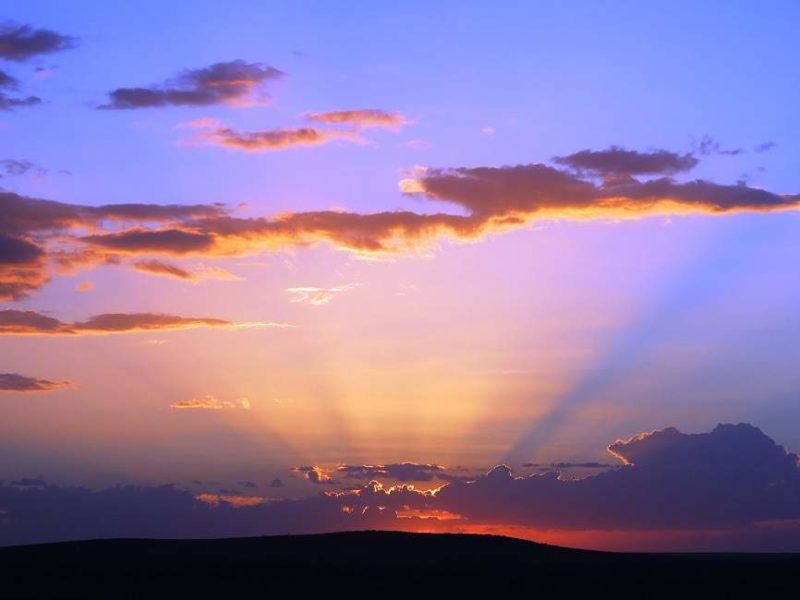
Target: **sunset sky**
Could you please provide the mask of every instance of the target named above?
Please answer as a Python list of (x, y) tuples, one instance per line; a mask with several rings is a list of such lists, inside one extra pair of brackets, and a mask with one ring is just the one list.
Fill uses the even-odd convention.
[[(498, 531), (560, 543), (617, 549), (800, 549), (800, 477), (793, 452), (800, 450), (800, 173), (800, 76), (797, 2), (523, 2), (349, 2), (142, 2), (4, 2), (0, 35), (0, 481), (0, 544), (110, 534), (149, 535), (122, 510), (117, 529), (26, 529), (31, 495), (78, 512), (103, 504), (102, 489), (139, 490), (143, 504), (109, 495), (108, 502), (161, 512), (162, 494), (210, 512), (206, 529), (175, 528), (173, 535), (285, 533), (375, 526), (424, 530)], [(729, 510), (667, 500), (668, 491), (701, 480), (733, 503)], [(613, 499), (643, 482), (654, 503), (627, 521)], [(754, 492), (777, 481), (788, 487), (780, 502)]]

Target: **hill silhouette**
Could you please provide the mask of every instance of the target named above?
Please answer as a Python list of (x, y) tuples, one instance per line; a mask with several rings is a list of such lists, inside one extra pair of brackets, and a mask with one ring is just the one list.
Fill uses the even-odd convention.
[(421, 593), (475, 594), (512, 591), (533, 595), (547, 594), (606, 593), (652, 597), (705, 594), (709, 597), (745, 597), (784, 594), (795, 583), (800, 567), (800, 554), (627, 554), (574, 550), (497, 536), (449, 534), (420, 534), (369, 531), (313, 535), (209, 540), (165, 540), (125, 539), (85, 541), (0, 548), (0, 596), (6, 598), (45, 597), (49, 598), (82, 597), (127, 598), (231, 596), (238, 593), (260, 598), (284, 591), (345, 594), (349, 596), (402, 595)]

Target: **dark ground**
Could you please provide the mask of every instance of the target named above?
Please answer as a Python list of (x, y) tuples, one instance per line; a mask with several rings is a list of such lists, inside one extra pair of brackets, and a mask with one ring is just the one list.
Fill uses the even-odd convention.
[(191, 597), (260, 598), (320, 592), (338, 597), (431, 597), (433, 593), (472, 596), (509, 592), (532, 598), (610, 594), (614, 597), (640, 597), (769, 598), (794, 597), (800, 580), (800, 555), (704, 554), (620, 554), (573, 550), (495, 536), (414, 534), (381, 532), (355, 532), (319, 535), (215, 540), (105, 540), (0, 548), (0, 598), (80, 598), (91, 597), (116, 598)]

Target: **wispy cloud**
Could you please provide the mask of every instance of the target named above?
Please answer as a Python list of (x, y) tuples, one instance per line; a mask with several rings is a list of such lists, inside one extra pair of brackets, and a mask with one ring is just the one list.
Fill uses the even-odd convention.
[(68, 381), (54, 381), (38, 378), (31, 377), (15, 373), (0, 373), (0, 392), (13, 392), (20, 393), (53, 391), (65, 388), (72, 384)]
[(235, 401), (220, 400), (215, 397), (207, 394), (206, 396), (178, 401), (169, 405), (169, 408), (183, 410), (213, 410), (242, 409), (247, 410), (251, 409), (251, 404), (247, 398), (241, 398)]
[(357, 130), (378, 127), (396, 131), (409, 122), (400, 112), (389, 112), (377, 109), (356, 109), (351, 110), (311, 113), (306, 116), (307, 120), (319, 123), (350, 126)]
[(23, 311), (7, 309), (0, 311), (0, 335), (83, 335), (144, 332), (202, 328), (272, 327), (280, 328), (291, 327), (288, 323), (262, 322), (238, 323), (222, 319), (198, 317), (189, 317), (159, 313), (107, 313), (94, 316), (84, 321), (64, 322), (35, 311)]
[(308, 304), (318, 306), (327, 304), (333, 300), (341, 294), (356, 288), (358, 284), (351, 283), (329, 288), (315, 287), (297, 287), (287, 288), (286, 290), (291, 296), (290, 302)]

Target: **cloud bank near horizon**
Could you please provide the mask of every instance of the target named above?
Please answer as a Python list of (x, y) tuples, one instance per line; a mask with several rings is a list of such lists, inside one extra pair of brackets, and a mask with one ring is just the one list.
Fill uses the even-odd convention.
[[(336, 482), (319, 466), (295, 467), (311, 484), (323, 484), (329, 489), (312, 497), (278, 500), (240, 494), (246, 500), (239, 502), (237, 493), (209, 498), (171, 486), (136, 487), (122, 486), (100, 491), (51, 485), (38, 478), (32, 485), (0, 484), (0, 505), (5, 511), (0, 522), (0, 543), (5, 545), (84, 538), (244, 536), (363, 529), (469, 531), (477, 528), (522, 527), (576, 531), (585, 530), (675, 532), (736, 536), (743, 549), (764, 549), (764, 544), (800, 549), (800, 529), (792, 525), (800, 516), (800, 474), (798, 459), (751, 424), (719, 425), (711, 433), (685, 434), (671, 427), (612, 443), (608, 450), (626, 466), (578, 480), (561, 480), (556, 472), (515, 477), (507, 466), (499, 465), (483, 475), (447, 483), (436, 489), (422, 492), (409, 485), (388, 486), (376, 481), (345, 489), (336, 489)], [(437, 476), (442, 466), (400, 463), (392, 465), (342, 465), (338, 472), (343, 475), (390, 477), (398, 480)]]

